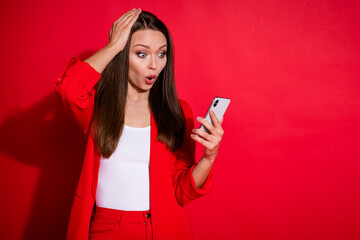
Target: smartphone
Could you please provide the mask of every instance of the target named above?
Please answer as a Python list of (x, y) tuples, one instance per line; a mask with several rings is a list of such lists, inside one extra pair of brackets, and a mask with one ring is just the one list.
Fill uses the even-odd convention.
[[(221, 121), (222, 118), (224, 114), (230, 103), (230, 99), (226, 98), (218, 97), (214, 97), (208, 110), (204, 118), (206, 120), (210, 123), (214, 125), (211, 119), (210, 114), (210, 110), (213, 110), (218, 120)], [(204, 126), (201, 124), (199, 129), (211, 134), (209, 130)]]

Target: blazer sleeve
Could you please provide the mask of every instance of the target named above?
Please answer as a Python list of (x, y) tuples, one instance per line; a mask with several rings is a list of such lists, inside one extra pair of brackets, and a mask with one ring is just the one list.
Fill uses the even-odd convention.
[(183, 206), (204, 195), (206, 195), (212, 192), (214, 183), (213, 178), (213, 169), (211, 169), (208, 175), (206, 180), (200, 188), (196, 188), (195, 182), (192, 175), (193, 170), (196, 165), (195, 152), (196, 143), (190, 136), (194, 127), (194, 120), (192, 111), (188, 103), (182, 100), (181, 99), (181, 103), (185, 117), (186, 121), (186, 127), (184, 139), (182, 146), (178, 151), (176, 159), (174, 166), (173, 175), (173, 183), (175, 190), (175, 195), (178, 203)]
[(67, 114), (71, 118), (75, 120), (84, 134), (87, 134), (89, 129), (92, 118), (94, 105), (94, 97), (95, 93), (94, 86), (102, 75), (93, 68), (87, 62), (80, 61), (78, 57), (73, 57), (68, 60), (55, 80), (56, 86), (55, 91), (61, 100)]

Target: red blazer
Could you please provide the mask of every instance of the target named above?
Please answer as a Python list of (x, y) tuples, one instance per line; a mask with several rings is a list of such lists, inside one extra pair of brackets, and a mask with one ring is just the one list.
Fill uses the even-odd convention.
[[(168, 150), (165, 144), (156, 140), (157, 134), (157, 127), (153, 114), (151, 113), (150, 172), (150, 207), (154, 240), (177, 239), (181, 240), (192, 239), (192, 231), (184, 205), (198, 198), (211, 192), (213, 188), (213, 171), (211, 170), (203, 186), (197, 189), (192, 175), (193, 168), (196, 164), (195, 155), (195, 141), (191, 139), (190, 135), (194, 125), (192, 110), (187, 102), (180, 100), (186, 121), (186, 129), (184, 142), (181, 148), (173, 153)], [(100, 159), (100, 154), (95, 145), (91, 130), (95, 91), (94, 87), (101, 75), (87, 63), (80, 60), (76, 57), (72, 57), (65, 65), (56, 79), (56, 92), (61, 99), (66, 111), (77, 123), (87, 137), (87, 145), (80, 177), (74, 197), (67, 233), (67, 240), (84, 240), (88, 239), (91, 220), (94, 209)]]

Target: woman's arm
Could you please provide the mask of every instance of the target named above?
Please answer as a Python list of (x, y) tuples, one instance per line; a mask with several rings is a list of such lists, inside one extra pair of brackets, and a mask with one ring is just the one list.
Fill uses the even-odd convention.
[(210, 134), (206, 133), (206, 132), (199, 129), (195, 129), (191, 130), (196, 134), (191, 134), (191, 137), (196, 141), (203, 145), (205, 147), (204, 151), (204, 155), (194, 168), (193, 173), (194, 180), (197, 188), (201, 187), (205, 181), (212, 167), (216, 157), (218, 153), (218, 151), (224, 132), (221, 126), (223, 119), (219, 122), (215, 115), (213, 111), (210, 111), (210, 116), (212, 121), (214, 125), (211, 124), (204, 119), (200, 117), (196, 119), (207, 128), (210, 132)]
[(93, 100), (94, 94), (93, 87), (100, 78), (102, 76), (87, 63), (80, 61), (78, 57), (71, 57), (65, 65), (57, 78), (55, 90), (61, 101), (68, 116), (76, 121), (78, 125), (84, 134), (88, 132), (93, 112), (94, 98)]
[(197, 188), (201, 188), (203, 184), (207, 178), (213, 165), (214, 161), (210, 161), (204, 158), (204, 155), (196, 165), (193, 170), (192, 175), (194, 179), (196, 187)]
[[(182, 100), (181, 103), (185, 116), (186, 124), (186, 128), (184, 137), (184, 141), (181, 147), (178, 151), (173, 171), (173, 183), (175, 191), (175, 195), (177, 202), (181, 205), (187, 204), (200, 197), (208, 194), (212, 191), (214, 183), (212, 169), (208, 167), (207, 168), (209, 171), (205, 173), (203, 170), (207, 162), (201, 161), (196, 164), (195, 155), (195, 142), (191, 137), (192, 129), (194, 129), (194, 120), (192, 111), (188, 103)], [(196, 178), (201, 175), (206, 178), (202, 180)], [(197, 169), (194, 176), (193, 172), (196, 167)], [(200, 185), (200, 181), (202, 182)]]
[(107, 45), (107, 46), (101, 49), (94, 54), (83, 62), (86, 62), (98, 72), (101, 74), (106, 67), (116, 55), (120, 52), (115, 46)]
[(110, 40), (107, 46), (101, 49), (84, 61), (80, 61), (78, 57), (71, 58), (65, 65), (63, 69), (58, 76), (56, 80), (56, 92), (61, 99), (67, 114), (77, 122), (81, 130), (87, 135), (93, 114), (95, 89), (93, 88), (101, 77), (101, 73), (109, 63), (119, 52), (123, 50), (129, 36), (130, 30), (133, 24), (136, 20), (140, 12), (140, 10), (133, 9), (121, 16), (113, 25), (110, 31)]

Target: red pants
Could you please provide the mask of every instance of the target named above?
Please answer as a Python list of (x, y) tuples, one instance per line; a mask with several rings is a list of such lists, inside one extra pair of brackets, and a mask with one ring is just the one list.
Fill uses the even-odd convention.
[(90, 227), (90, 240), (99, 240), (97, 239), (106, 240), (124, 239), (135, 240), (152, 240), (152, 231), (150, 210), (146, 211), (125, 211), (106, 208), (96, 207), (96, 211)]

